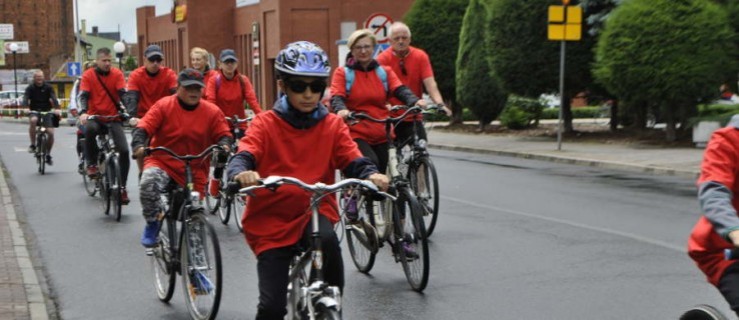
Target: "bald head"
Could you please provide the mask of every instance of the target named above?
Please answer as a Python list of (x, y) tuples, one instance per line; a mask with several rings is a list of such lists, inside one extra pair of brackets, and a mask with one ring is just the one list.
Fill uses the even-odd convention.
[(38, 70), (34, 72), (33, 77), (33, 83), (39, 86), (43, 84), (45, 79), (44, 72), (40, 70)]

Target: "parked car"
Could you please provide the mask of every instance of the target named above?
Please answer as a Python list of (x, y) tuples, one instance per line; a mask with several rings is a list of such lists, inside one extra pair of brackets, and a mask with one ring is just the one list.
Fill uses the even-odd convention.
[(12, 107), (10, 108), (19, 107), (22, 103), (24, 92), (18, 91), (0, 91), (0, 108)]

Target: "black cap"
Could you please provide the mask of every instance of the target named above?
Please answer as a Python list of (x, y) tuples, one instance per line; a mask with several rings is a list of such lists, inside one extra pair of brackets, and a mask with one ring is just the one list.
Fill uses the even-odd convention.
[(149, 45), (146, 49), (144, 53), (145, 58), (149, 59), (150, 58), (156, 56), (158, 56), (163, 59), (164, 57), (161, 48), (157, 45)]
[(220, 56), (220, 61), (222, 62), (226, 62), (227, 60), (231, 60), (238, 61), (235, 51), (232, 49), (225, 49), (221, 51)]
[(201, 87), (205, 87), (203, 73), (198, 70), (190, 68), (187, 68), (180, 72), (178, 78), (178, 82), (180, 86), (185, 86), (198, 85)]

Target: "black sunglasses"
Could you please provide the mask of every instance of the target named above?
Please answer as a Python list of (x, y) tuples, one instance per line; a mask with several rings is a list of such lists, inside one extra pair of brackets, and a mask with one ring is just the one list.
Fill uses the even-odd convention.
[(160, 63), (164, 60), (163, 59), (158, 57), (154, 57), (152, 58), (148, 58), (147, 60), (151, 62), (155, 62)]
[(322, 80), (318, 80), (308, 83), (301, 81), (286, 81), (285, 82), (290, 89), (292, 91), (296, 93), (303, 93), (309, 86), (313, 93), (323, 93), (327, 86), (327, 82)]
[(407, 75), (407, 71), (405, 67), (404, 59), (400, 59), (399, 64), (401, 71), (401, 72), (403, 75)]

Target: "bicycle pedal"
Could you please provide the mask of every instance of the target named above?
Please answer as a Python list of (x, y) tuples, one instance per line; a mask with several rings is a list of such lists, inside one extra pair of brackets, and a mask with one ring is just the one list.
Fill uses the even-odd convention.
[(155, 248), (146, 248), (145, 250), (145, 254), (148, 256), (154, 256), (155, 254)]

